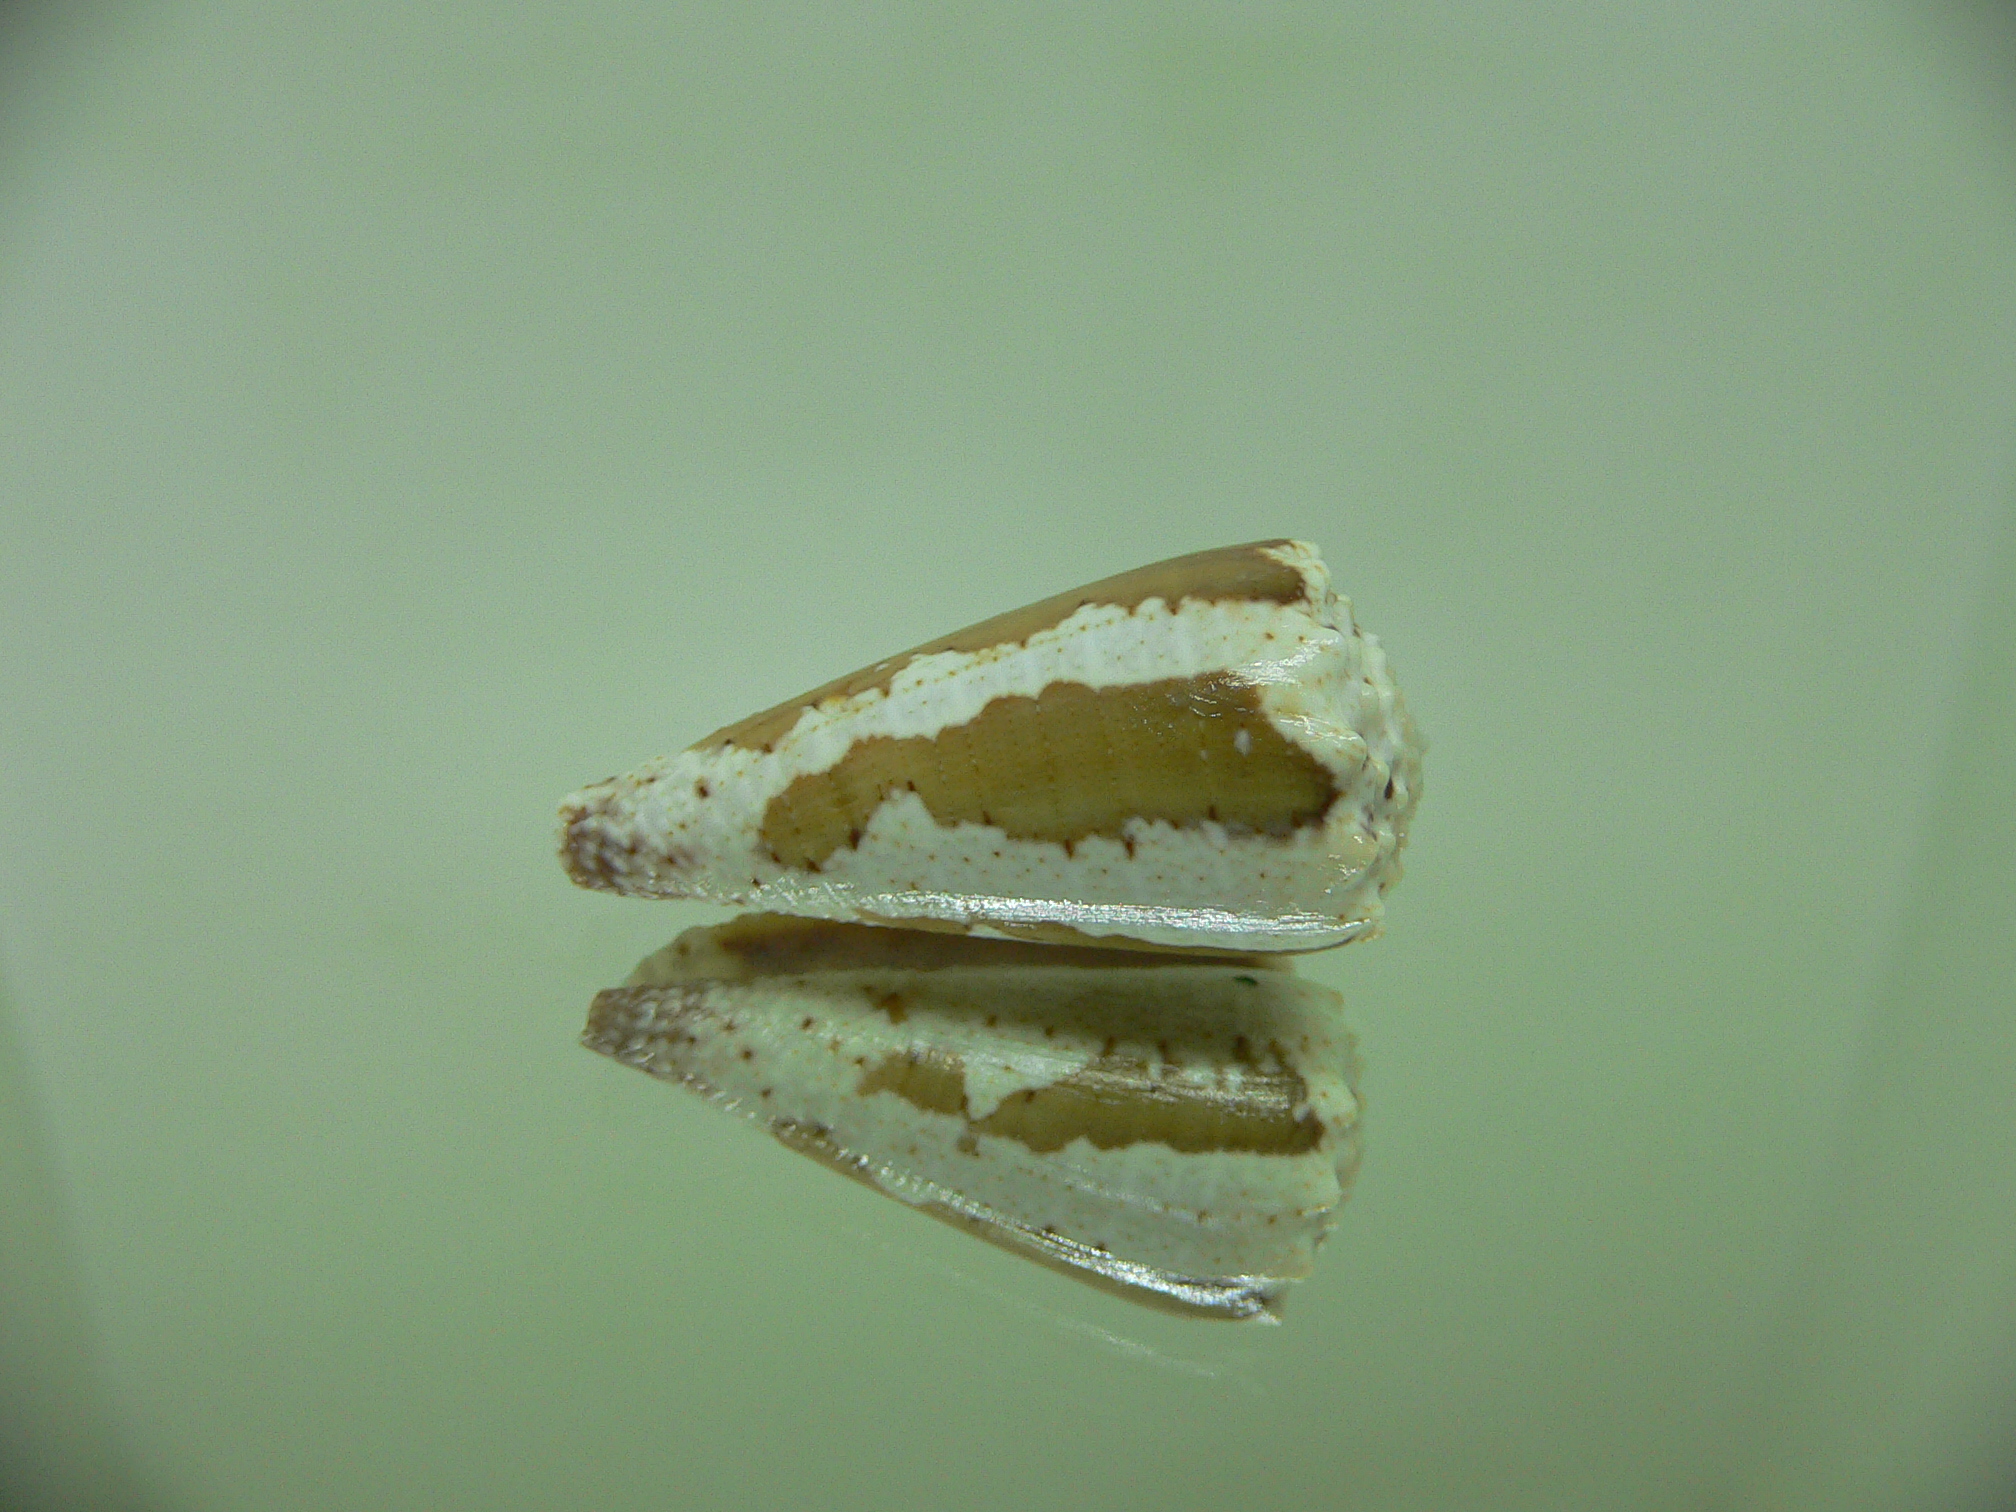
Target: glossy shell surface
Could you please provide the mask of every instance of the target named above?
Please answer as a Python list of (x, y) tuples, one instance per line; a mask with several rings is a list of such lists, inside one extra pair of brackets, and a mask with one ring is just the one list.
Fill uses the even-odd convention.
[(1377, 641), (1358, 629), (1313, 546), (1281, 540), (1206, 552), (1133, 571), (992, 619), (871, 666), (719, 731), (681, 752), (571, 794), (561, 809), (561, 857), (580, 885), (636, 896), (707, 899), (785, 913), (1034, 940), (1219, 952), (1322, 949), (1376, 932), (1420, 790), (1420, 747)]

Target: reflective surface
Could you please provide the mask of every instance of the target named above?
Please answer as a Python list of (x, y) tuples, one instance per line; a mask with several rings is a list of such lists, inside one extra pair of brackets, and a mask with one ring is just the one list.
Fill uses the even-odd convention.
[[(1886, 5), (1483, 8), (1167, 5), (1091, 8), (180, 6), (55, 11), (0, 53), (0, 952), (59, 1241), (0, 1206), (9, 1257), (61, 1250), (94, 1360), (107, 1428), (71, 1445), (124, 1444), (143, 1496), (165, 1509), (890, 1507), (947, 1478), (972, 1508), (1685, 1509), (1776, 1506), (1932, 1506), (1981, 1451), (2016, 1308), (1968, 1279), (2009, 1210), (1997, 1062), (1965, 1025), (2005, 1024), (2007, 850), (1953, 850), (1999, 815), (1991, 725), (1954, 722), (2009, 487), (2016, 371), (2010, 60), (1961, 11)], [(1434, 742), (1432, 781), (1382, 939), (1297, 964), (1346, 1000), (1363, 1055), (1365, 1164), (1282, 1328), (1222, 1327), (1143, 1311), (929, 1222), (578, 1044), (584, 1007), (632, 961), (728, 911), (582, 893), (552, 861), (558, 795), (986, 612), (1161, 557), (1283, 535), (1318, 541)]]
[(1338, 996), (1270, 963), (1035, 945), (753, 914), (721, 927), (690, 930), (594, 1001), (583, 1043), (751, 1118), (783, 1142), (927, 1214), (1135, 1301), (1198, 1317), (1276, 1318), (1289, 1283), (1307, 1276), (1359, 1164), (1356, 1067)]

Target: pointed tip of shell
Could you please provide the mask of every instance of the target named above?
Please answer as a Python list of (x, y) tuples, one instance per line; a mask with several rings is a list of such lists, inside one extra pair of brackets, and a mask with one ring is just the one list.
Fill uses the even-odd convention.
[(611, 822), (620, 779), (610, 778), (571, 794), (559, 807), (558, 852), (569, 879), (582, 888), (613, 892), (624, 891), (624, 879), (636, 866), (637, 847), (634, 840), (625, 840)]

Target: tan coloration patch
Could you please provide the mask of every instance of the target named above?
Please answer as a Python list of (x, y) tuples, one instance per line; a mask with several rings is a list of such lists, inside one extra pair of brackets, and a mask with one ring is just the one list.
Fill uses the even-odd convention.
[(917, 657), (948, 652), (972, 653), (994, 646), (1025, 643), (1032, 635), (1061, 623), (1087, 604), (1111, 604), (1132, 610), (1153, 597), (1161, 599), (1173, 610), (1182, 600), (1296, 602), (1307, 595), (1302, 573), (1267, 553), (1293, 543), (1279, 540), (1203, 551), (1126, 572), (985, 620), (829, 682), (805, 694), (723, 728), (696, 743), (694, 750), (727, 746), (767, 750), (791, 730), (805, 710), (833, 699), (845, 699), (877, 687), (886, 690), (899, 671)]
[(1014, 1139), (1040, 1154), (1054, 1152), (1082, 1136), (1099, 1150), (1157, 1141), (1182, 1154), (1245, 1152), (1272, 1155), (1299, 1155), (1319, 1146), (1324, 1129), (1313, 1111), (1294, 1112), (1307, 1098), (1306, 1084), (1293, 1072), (1281, 1071), (1240, 1079), (1236, 1086), (1213, 1089), (1152, 1077), (1145, 1061), (1101, 1056), (1083, 1071), (1045, 1087), (1012, 1094), (994, 1112), (972, 1124), (974, 1131)]
[(1033, 698), (1015, 695), (994, 699), (975, 718), (930, 737), (875, 737), (857, 741), (832, 768), (798, 777), (766, 805), (761, 839), (781, 864), (817, 871), (841, 847), (856, 844), (875, 812), (893, 792), (913, 790), (939, 825), (975, 823), (999, 827), (1010, 838), (1072, 845), (1093, 836), (1122, 840), (1129, 820), (1164, 821), (1182, 828), (1213, 819), (1239, 830), (1278, 836), (1320, 821), (1337, 794), (1334, 776), (1320, 761), (1279, 733), (1261, 710), (1259, 689), (1228, 674), (1210, 674), (1095, 689), (1075, 681), (1052, 683)]
[[(1281, 1066), (1206, 1087), (1155, 1074), (1146, 1060), (1109, 1054), (1047, 1086), (1011, 1093), (991, 1114), (968, 1122), (971, 1132), (1013, 1139), (1038, 1154), (1051, 1154), (1081, 1137), (1101, 1150), (1157, 1141), (1182, 1154), (1233, 1152), (1296, 1156), (1318, 1147), (1324, 1132), (1312, 1110), (1295, 1111), (1307, 1101), (1307, 1087), (1301, 1077)], [(890, 1091), (923, 1111), (968, 1117), (964, 1064), (953, 1054), (916, 1047), (888, 1055), (864, 1072), (857, 1089), (862, 1095)]]
[(916, 1048), (888, 1055), (864, 1072), (856, 1089), (863, 1097), (884, 1091), (891, 1092), (923, 1111), (961, 1116), (967, 1112), (964, 1065), (959, 1057), (948, 1052)]

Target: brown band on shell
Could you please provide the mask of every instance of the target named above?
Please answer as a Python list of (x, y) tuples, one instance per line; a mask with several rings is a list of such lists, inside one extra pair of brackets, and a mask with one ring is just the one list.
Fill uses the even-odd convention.
[(797, 778), (766, 805), (761, 840), (781, 864), (817, 871), (838, 849), (857, 843), (877, 809), (895, 792), (913, 790), (939, 825), (992, 824), (1010, 838), (1072, 845), (1094, 836), (1123, 840), (1129, 820), (1164, 821), (1181, 828), (1215, 820), (1237, 830), (1279, 836), (1320, 821), (1338, 794), (1330, 769), (1280, 733), (1262, 711), (1258, 689), (1224, 673), (1094, 689), (1081, 683), (1052, 683), (1035, 697), (998, 697), (971, 720), (927, 737), (873, 737), (856, 742), (833, 767)]
[[(1275, 1045), (1263, 1056), (1239, 1055), (1208, 1084), (1175, 1076), (1173, 1063), (1108, 1049), (1085, 1066), (1042, 1086), (1013, 1092), (984, 1117), (971, 1118), (964, 1061), (956, 1053), (916, 1044), (885, 1055), (864, 1069), (855, 1088), (861, 1097), (888, 1091), (922, 1111), (961, 1118), (972, 1132), (1014, 1140), (1037, 1154), (1051, 1154), (1081, 1137), (1102, 1151), (1140, 1143), (1162, 1143), (1178, 1153), (1304, 1154), (1321, 1144), (1324, 1126), (1307, 1104), (1308, 1086)], [(682, 988), (627, 987), (602, 991), (594, 1000), (582, 1042), (613, 1059), (717, 1097), (719, 1090), (684, 1064), (680, 1047), (697, 1044), (696, 1023), (720, 1027), (722, 1014), (706, 1002), (699, 983)], [(773, 1122), (772, 1131), (793, 1143)]]
[(1112, 604), (1131, 610), (1154, 597), (1174, 608), (1183, 600), (1295, 602), (1308, 596), (1303, 573), (1269, 553), (1293, 544), (1283, 539), (1214, 549), (1135, 569), (985, 620), (834, 680), (807, 693), (718, 730), (695, 744), (694, 750), (731, 746), (766, 750), (790, 731), (804, 711), (829, 699), (850, 697), (873, 688), (886, 689), (897, 673), (915, 657), (952, 651), (969, 653), (1000, 645), (1025, 643), (1035, 633), (1058, 625), (1087, 604)]
[(959, 1116), (967, 1113), (964, 1064), (958, 1055), (913, 1045), (908, 1051), (890, 1053), (864, 1071), (855, 1090), (864, 1097), (882, 1091), (891, 1092), (923, 1111)]
[(963, 1062), (954, 1054), (916, 1046), (886, 1056), (865, 1070), (856, 1089), (863, 1095), (889, 1091), (923, 1111), (965, 1117), (971, 1131), (1014, 1140), (1037, 1154), (1054, 1153), (1080, 1137), (1102, 1151), (1154, 1141), (1185, 1155), (1228, 1152), (1297, 1156), (1318, 1147), (1323, 1137), (1323, 1124), (1306, 1105), (1307, 1087), (1302, 1078), (1284, 1065), (1244, 1068), (1207, 1086), (1158, 1074), (1145, 1058), (1108, 1054), (1045, 1086), (1013, 1092), (984, 1118), (970, 1118)]

